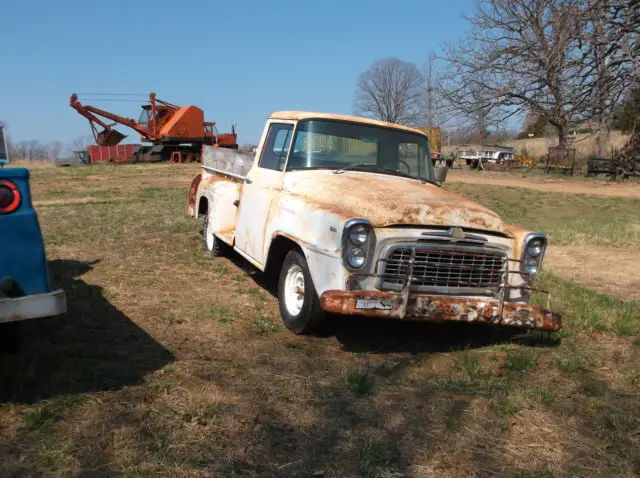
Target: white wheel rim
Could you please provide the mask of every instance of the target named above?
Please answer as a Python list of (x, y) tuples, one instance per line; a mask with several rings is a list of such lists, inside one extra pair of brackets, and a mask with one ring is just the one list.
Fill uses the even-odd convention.
[(295, 316), (299, 315), (302, 309), (304, 301), (304, 276), (301, 266), (294, 264), (289, 267), (285, 280), (284, 289), (284, 299), (286, 308), (290, 315)]
[(214, 243), (214, 235), (209, 226), (207, 222), (207, 227), (205, 233), (206, 242), (208, 250), (210, 251), (213, 249)]

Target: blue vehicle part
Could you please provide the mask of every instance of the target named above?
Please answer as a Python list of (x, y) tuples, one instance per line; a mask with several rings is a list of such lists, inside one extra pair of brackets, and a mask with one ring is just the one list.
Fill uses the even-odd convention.
[(51, 291), (44, 245), (37, 214), (32, 205), (29, 183), (29, 171), (24, 168), (0, 168), (0, 187), (12, 190), (17, 190), (18, 194), (13, 195), (14, 199), (19, 195), (19, 202), (16, 200), (10, 203), (10, 213), (0, 207), (0, 322), (8, 322), (55, 315), (66, 312), (66, 298), (63, 290)]
[(29, 171), (24, 168), (1, 168), (0, 173), (0, 181), (8, 180), (17, 186), (21, 196), (20, 206), (12, 213), (0, 215), (0, 281), (6, 278), (14, 280), (25, 295), (51, 292), (49, 281), (46, 257), (41, 231), (36, 211), (33, 209), (29, 185)]

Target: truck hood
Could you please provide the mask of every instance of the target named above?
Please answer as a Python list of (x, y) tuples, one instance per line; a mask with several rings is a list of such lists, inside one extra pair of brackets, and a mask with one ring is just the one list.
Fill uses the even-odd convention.
[(423, 184), (416, 180), (388, 175), (365, 172), (346, 171), (336, 174), (329, 170), (313, 170), (309, 171), (291, 171), (285, 175), (284, 190), (291, 194), (305, 199), (329, 211), (349, 218), (358, 217), (367, 219), (376, 227), (384, 227), (396, 225), (439, 226), (457, 226), (500, 233), (513, 237), (512, 233), (496, 213), (476, 203), (431, 184)]

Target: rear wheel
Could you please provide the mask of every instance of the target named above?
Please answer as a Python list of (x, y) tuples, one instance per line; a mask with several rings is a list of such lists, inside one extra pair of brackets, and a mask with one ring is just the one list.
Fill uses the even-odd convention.
[(319, 299), (311, 278), (307, 263), (303, 255), (298, 250), (291, 250), (286, 256), (280, 272), (278, 287), (279, 306), (282, 319), (287, 328), (297, 335), (318, 332), (326, 322), (327, 315), (320, 307)]
[(209, 213), (206, 213), (204, 217), (203, 228), (203, 248), (206, 253), (211, 256), (214, 257), (222, 255), (222, 251), (223, 245), (221, 240), (215, 236), (212, 229), (210, 225)]

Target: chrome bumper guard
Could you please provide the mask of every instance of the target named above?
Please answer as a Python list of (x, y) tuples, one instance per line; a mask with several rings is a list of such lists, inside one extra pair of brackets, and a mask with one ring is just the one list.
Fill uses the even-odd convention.
[[(464, 297), (444, 296), (412, 293), (410, 286), (412, 282), (414, 252), (406, 279), (400, 292), (373, 290), (354, 290), (349, 286), (355, 281), (347, 280), (347, 290), (332, 290), (324, 292), (320, 297), (321, 308), (328, 312), (349, 315), (358, 315), (427, 321), (442, 321), (475, 322), (540, 330), (555, 331), (561, 329), (561, 316), (547, 307), (541, 307), (518, 302), (504, 301), (504, 290), (499, 297)], [(547, 291), (538, 290), (526, 285), (504, 286), (505, 291), (511, 288), (525, 289), (530, 292), (540, 292), (549, 295)], [(352, 274), (351, 278), (362, 277), (380, 277), (380, 274)], [(523, 274), (518, 271), (507, 271), (507, 273)], [(508, 262), (521, 262), (510, 258)]]

